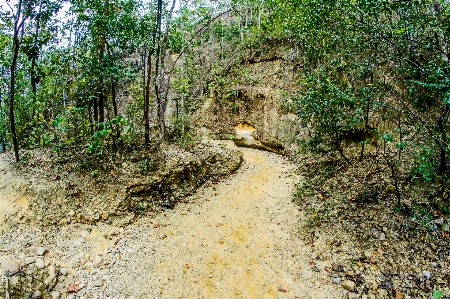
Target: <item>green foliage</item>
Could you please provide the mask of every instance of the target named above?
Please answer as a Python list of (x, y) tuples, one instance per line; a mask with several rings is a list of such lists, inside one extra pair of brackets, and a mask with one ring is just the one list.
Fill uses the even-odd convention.
[(418, 155), (416, 158), (417, 162), (418, 162), (416, 167), (413, 172), (413, 175), (422, 179), (426, 181), (427, 182), (431, 182), (436, 175), (437, 173), (435, 166), (433, 164), (433, 152), (432, 148), (422, 147), (420, 151), (419, 150)]
[(442, 297), (443, 293), (442, 291), (438, 290), (434, 290), (432, 294), (432, 299), (440, 299)]
[(192, 132), (191, 132), (189, 115), (185, 114), (181, 114), (170, 122), (168, 128), (168, 137), (172, 140), (184, 145), (189, 144), (193, 142), (195, 138)]
[(155, 168), (154, 164), (152, 159), (151, 159), (146, 158), (141, 161), (140, 162), (138, 166), (139, 170), (139, 172), (143, 175), (147, 175), (152, 172)]

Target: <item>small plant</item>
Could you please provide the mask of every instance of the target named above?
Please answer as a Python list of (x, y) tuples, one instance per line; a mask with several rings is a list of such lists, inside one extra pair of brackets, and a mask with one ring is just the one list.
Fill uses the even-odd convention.
[(145, 211), (145, 207), (146, 205), (142, 202), (138, 202), (140, 203), (137, 203), (134, 209), (136, 213), (143, 213)]
[(154, 170), (154, 164), (152, 160), (153, 159), (145, 158), (140, 162), (138, 166), (139, 170), (139, 171), (142, 175), (146, 175), (150, 173), (150, 172)]
[(415, 177), (419, 177), (426, 181), (427, 182), (431, 182), (436, 174), (436, 170), (431, 160), (433, 156), (432, 150), (429, 148), (422, 146), (417, 158), (418, 165), (417, 166), (414, 171), (414, 175)]
[(90, 172), (90, 174), (92, 177), (96, 177), (99, 173), (101, 171), (98, 170), (94, 170)]
[(314, 189), (311, 183), (307, 181), (301, 181), (297, 186), (297, 188), (294, 194), (294, 201), (298, 201), (297, 202), (301, 201), (304, 197), (312, 195), (314, 193)]
[(442, 296), (443, 292), (439, 290), (435, 290), (434, 292), (433, 290), (432, 297), (434, 299), (440, 299)]

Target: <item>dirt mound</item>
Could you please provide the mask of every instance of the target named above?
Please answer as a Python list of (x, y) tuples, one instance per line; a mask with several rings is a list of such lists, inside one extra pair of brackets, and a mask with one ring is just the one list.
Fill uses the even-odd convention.
[[(182, 148), (175, 146), (163, 146), (155, 152), (144, 151), (129, 153), (119, 153), (109, 161), (102, 160), (94, 170), (86, 171), (81, 170), (84, 162), (80, 159), (73, 158), (61, 159), (62, 154), (44, 150), (31, 152), (27, 157), (27, 162), (14, 171), (7, 154), (0, 155), (5, 175), (2, 175), (1, 184), (6, 186), (0, 192), (0, 199), (8, 194), (8, 201), (2, 200), (4, 206), (20, 203), (24, 208), (10, 209), (9, 215), (3, 215), (3, 221), (8, 220), (14, 222), (37, 222), (44, 225), (58, 224), (63, 225), (73, 222), (92, 223), (100, 221), (116, 225), (125, 225), (142, 212), (160, 210), (162, 205), (173, 205), (179, 200), (193, 193), (196, 189), (207, 181), (216, 179), (234, 172), (241, 164), (242, 154), (232, 147), (207, 144), (199, 144), (188, 148)], [(7, 181), (14, 177), (14, 185)]]

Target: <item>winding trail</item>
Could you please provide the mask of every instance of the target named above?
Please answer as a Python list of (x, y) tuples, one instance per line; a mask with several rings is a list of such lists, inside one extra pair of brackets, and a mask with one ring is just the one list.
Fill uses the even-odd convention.
[(282, 157), (274, 154), (251, 149), (242, 149), (245, 162), (238, 172), (226, 180), (205, 188), (171, 211), (167, 211), (151, 219), (142, 218), (124, 230), (127, 237), (117, 244), (122, 254), (111, 269), (112, 279), (102, 293), (117, 298), (321, 298), (341, 298), (340, 290), (325, 279), (324, 274), (311, 271), (312, 261), (309, 247), (304, 244), (296, 234), (299, 223), (300, 212), (291, 201), (295, 185), (299, 178), (294, 173), (294, 167)]

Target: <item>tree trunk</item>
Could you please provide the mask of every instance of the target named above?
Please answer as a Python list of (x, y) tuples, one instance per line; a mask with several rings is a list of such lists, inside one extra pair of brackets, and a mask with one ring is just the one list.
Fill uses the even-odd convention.
[(12, 60), (10, 68), (10, 83), (9, 106), (9, 111), (10, 123), (14, 153), (16, 162), (19, 162), (20, 159), (19, 154), (19, 148), (15, 125), (14, 110), (15, 83), (15, 74), (19, 49), (20, 45), (19, 36), (18, 38), (20, 28), (24, 22), (24, 18), (19, 26), (19, 23), (22, 6), (22, 0), (19, 0), (18, 7), (16, 15), (14, 31), (13, 40), (13, 47)]
[[(117, 118), (118, 116), (118, 109), (116, 95), (116, 88), (115, 83), (112, 78), (111, 81), (111, 90), (113, 107), (114, 113), (114, 117)], [(120, 137), (121, 132), (120, 131), (120, 126), (117, 125), (116, 139), (118, 140)]]
[(11, 66), (10, 71), (11, 76), (10, 83), (9, 107), (10, 124), (13, 144), (15, 158), (16, 162), (19, 162), (20, 157), (19, 156), (19, 149), (17, 136), (16, 131), (14, 115), (14, 107), (15, 85), (15, 73), (17, 62), (18, 53), (19, 47), (19, 40), (15, 33), (13, 40), (13, 54)]
[(34, 116), (34, 105), (36, 100), (37, 86), (39, 79), (36, 73), (36, 69), (38, 54), (39, 56), (38, 38), (40, 27), (40, 17), (42, 5), (40, 2), (39, 7), (39, 12), (37, 17), (36, 18), (36, 26), (35, 30), (34, 43), (33, 47), (34, 47), (36, 52), (32, 54), (34, 55), (32, 56), (31, 73), (31, 82), (33, 97), (34, 97), (33, 102), (33, 118)]
[(152, 52), (154, 51), (150, 51), (147, 56), (147, 73), (145, 89), (144, 106), (144, 118), (145, 140), (145, 144), (149, 144), (150, 142), (150, 121), (149, 117), (150, 105), (150, 93), (151, 77), (152, 67), (151, 58), (153, 53)]
[(166, 135), (165, 118), (165, 113), (167, 104), (168, 88), (169, 83), (165, 76), (165, 61), (168, 38), (168, 34), (170, 26), (171, 19), (176, 2), (176, 0), (173, 0), (166, 23), (165, 33), (161, 42), (162, 9), (162, 0), (158, 0), (157, 28), (158, 32), (156, 55), (155, 72), (156, 76), (155, 85), (155, 91), (157, 104), (157, 108), (158, 122), (160, 130), (160, 135), (161, 139), (165, 139)]
[(93, 98), (93, 109), (94, 123), (95, 127), (97, 126), (99, 121), (98, 108), (98, 97), (96, 96), (94, 97)]
[(445, 35), (443, 29), (441, 7), (441, 1), (437, 0), (433, 2), (433, 7), (435, 14), (436, 22), (438, 26), (437, 30), (438, 32), (439, 45), (441, 49), (441, 53), (442, 61), (446, 62), (447, 64), (449, 59), (448, 54), (448, 43)]
[[(103, 86), (100, 87), (100, 88), (98, 100), (99, 116), (99, 121), (100, 123), (104, 123), (105, 119), (105, 114), (104, 97), (104, 93)], [(103, 80), (101, 80), (100, 84), (103, 85)]]
[(111, 81), (111, 90), (112, 98), (114, 117), (117, 117), (118, 115), (118, 109), (116, 97), (116, 92), (115, 83), (112, 78)]
[(160, 131), (162, 136), (164, 137), (165, 126), (164, 121), (161, 117), (162, 113), (162, 105), (160, 91), (159, 68), (160, 64), (161, 44), (161, 34), (162, 12), (162, 0), (158, 0), (157, 13), (157, 22), (155, 30), (157, 31), (156, 44), (155, 70), (156, 78), (154, 83), (155, 87), (156, 102), (157, 108), (157, 113), (158, 123), (160, 127)]
[(440, 159), (439, 170), (442, 174), (446, 169), (446, 150), (447, 146), (448, 146), (446, 133), (444, 120), (447, 116), (450, 110), (450, 109), (449, 105), (446, 105), (444, 111), (438, 120), (438, 126), (440, 135)]
[(341, 145), (341, 138), (340, 138), (338, 129), (336, 124), (334, 124), (335, 141), (335, 145), (338, 152), (343, 159), (350, 165), (352, 165), (352, 164), (349, 160), (345, 155), (344, 151)]
[[(362, 144), (361, 149), (360, 156), (359, 160), (362, 161), (363, 159), (366, 141), (367, 132), (369, 129), (368, 122), (369, 124), (369, 118), (371, 102), (370, 97), (367, 98), (366, 109), (364, 119), (364, 126), (362, 140)], [(373, 72), (371, 75), (370, 82), (371, 86), (372, 86), (374, 81)]]

